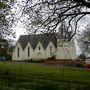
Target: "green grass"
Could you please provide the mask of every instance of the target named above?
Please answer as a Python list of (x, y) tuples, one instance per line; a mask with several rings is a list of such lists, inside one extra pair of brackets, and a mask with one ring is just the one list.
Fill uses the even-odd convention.
[[(90, 87), (90, 70), (84, 69), (68, 68), (61, 67), (59, 66), (49, 65), (39, 64), (25, 63), (21, 63), (5, 62), (0, 62), (0, 77), (3, 78), (9, 79), (10, 80), (6, 83), (10, 83), (9, 84), (12, 82), (13, 79), (15, 82), (13, 82), (11, 86), (14, 87), (18, 87), (19, 84), (19, 86), (22, 88), (27, 88), (25, 87), (31, 88), (29, 87), (33, 88), (32, 87), (34, 88), (32, 90), (45, 90), (43, 89), (39, 89), (42, 88), (55, 88), (51, 90), (68, 90), (70, 89), (65, 89), (68, 87), (72, 88), (71, 90), (86, 90), (84, 89), (89, 90), (85, 88), (88, 88), (86, 87), (90, 88), (89, 85)], [(26, 82), (28, 81), (29, 83), (27, 84), (21, 82), (23, 82), (27, 81)], [(34, 87), (36, 87), (34, 86), (39, 87), (35, 89)], [(16, 82), (19, 82), (18, 83), (18, 85), (17, 84)], [(5, 82), (5, 84), (4, 87), (6, 85), (7, 86)], [(4, 90), (8, 90), (10, 89), (6, 89)], [(2, 78), (1, 81), (3, 80)], [(56, 87), (57, 85), (57, 89)], [(19, 90), (18, 88), (17, 90)], [(61, 88), (63, 89), (60, 89)]]
[(85, 83), (90, 83), (90, 70), (80, 69), (69, 68), (65, 68), (58, 66), (54, 66), (39, 64), (34, 64), (28, 63), (30, 64), (26, 63), (13, 63), (7, 62), (9, 63), (5, 62), (6, 63), (1, 62), (0, 65), (0, 73), (4, 73), (8, 71), (8, 74), (11, 75), (22, 77), (29, 78), (45, 79), (46, 80), (58, 81), (62, 80), (67, 81), (73, 81)]

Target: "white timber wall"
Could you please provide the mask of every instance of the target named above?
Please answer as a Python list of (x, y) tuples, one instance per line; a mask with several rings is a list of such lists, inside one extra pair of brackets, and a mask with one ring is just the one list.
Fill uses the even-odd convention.
[(76, 59), (76, 54), (74, 41), (69, 41), (71, 42), (66, 43), (68, 42), (62, 42), (61, 44), (61, 42), (57, 44), (57, 54), (56, 59), (72, 59), (72, 60)]
[[(33, 58), (34, 56), (34, 51), (29, 42), (25, 48), (23, 54), (24, 52), (24, 60), (28, 60)], [(28, 46), (29, 48), (29, 57), (28, 54)]]
[(41, 43), (39, 42), (36, 47), (34, 51), (34, 54), (33, 59), (37, 60), (40, 59), (45, 59), (45, 51)]
[(72, 60), (78, 59), (77, 58), (76, 52), (75, 43), (73, 39), (72, 40), (70, 43), (70, 50), (71, 48), (70, 53), (72, 56), (72, 58), (71, 56)]
[[(52, 42), (50, 42), (47, 47), (46, 50), (45, 54), (46, 52), (46, 56), (44, 57), (48, 58), (54, 55), (55, 55), (56, 49)], [(50, 48), (52, 49), (50, 53)], [(51, 47), (52, 47), (53, 48), (51, 48)]]
[[(23, 60), (24, 59), (24, 55), (23, 52), (24, 52), (20, 44), (18, 43), (14, 51), (12, 56), (12, 60)], [(19, 49), (19, 58), (18, 55), (18, 47)]]
[[(35, 49), (33, 49), (31, 45), (30, 44), (30, 43), (27, 44), (24, 50), (22, 48), (20, 44), (18, 43), (13, 53), (12, 60), (25, 60), (36, 59), (34, 60), (46, 59), (54, 55), (56, 55), (56, 59), (74, 59), (72, 60), (76, 59), (76, 55), (75, 44), (73, 40), (67, 43), (60, 43), (62, 42), (58, 43), (60, 42), (57, 43), (57, 47), (56, 49), (52, 42), (49, 43), (46, 49), (44, 49), (40, 41), (39, 43), (38, 43)], [(30, 54), (28, 57), (28, 46), (30, 48), (29, 53)], [(18, 47), (19, 49), (19, 58), (18, 55)]]

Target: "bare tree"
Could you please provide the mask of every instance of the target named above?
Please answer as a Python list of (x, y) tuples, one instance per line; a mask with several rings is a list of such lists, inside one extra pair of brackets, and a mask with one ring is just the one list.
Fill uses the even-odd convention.
[(27, 16), (28, 17), (22, 20), (22, 21), (25, 25), (25, 26), (28, 31), (36, 33), (37, 31), (45, 33), (57, 32), (55, 31), (59, 30), (61, 32), (59, 28), (61, 26), (62, 26), (61, 22), (65, 22), (64, 23), (66, 27), (67, 28), (63, 31), (65, 35), (68, 35), (68, 32), (72, 32), (72, 33), (69, 37), (67, 41), (71, 40), (71, 39), (76, 33), (76, 32), (78, 25), (79, 21), (88, 14), (90, 14), (90, 9), (89, 11), (90, 5), (90, 4), (89, 0), (23, 0), (24, 3), (25, 4), (21, 5), (23, 9), (22, 8), (23, 12), (22, 10), (22, 16), (25, 17)]
[(86, 30), (82, 30), (84, 31), (79, 35), (78, 41), (77, 39), (80, 49), (81, 47), (82, 53), (87, 53), (85, 52), (90, 53), (90, 28), (89, 24), (88, 24), (85, 29)]

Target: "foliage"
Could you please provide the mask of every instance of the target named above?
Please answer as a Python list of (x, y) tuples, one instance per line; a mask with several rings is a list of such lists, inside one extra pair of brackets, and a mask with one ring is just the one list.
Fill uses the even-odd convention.
[(79, 35), (79, 39), (77, 40), (79, 44), (80, 49), (81, 47), (82, 53), (87, 53), (85, 52), (90, 53), (89, 47), (90, 45), (90, 28), (89, 24), (85, 27), (85, 31), (84, 29), (83, 32)]
[(0, 9), (5, 8), (7, 6), (2, 2), (0, 2)]
[(51, 57), (47, 58), (47, 60), (56, 60), (56, 56), (54, 55)]
[(8, 41), (5, 39), (1, 39), (0, 37), (0, 54), (5, 54), (3, 53), (7, 54), (8, 46)]
[(5, 60), (11, 60), (11, 55), (10, 55), (8, 50), (9, 48), (9, 44), (7, 40), (5, 39), (1, 39), (0, 37), (0, 61), (4, 56), (5, 58)]
[(78, 58), (84, 60), (86, 59), (86, 57), (83, 52), (82, 54), (80, 54)]
[[(13, 24), (16, 24), (21, 21), (21, 23), (23, 23), (25, 27), (29, 33), (34, 33), (38, 32), (47, 33), (53, 33), (57, 31), (59, 31), (59, 34), (56, 36), (61, 36), (61, 34), (64, 34), (65, 36), (65, 40), (68, 41), (76, 34), (76, 32), (78, 25), (79, 21), (83, 19), (82, 18), (88, 14), (90, 14), (89, 10), (90, 8), (90, 2), (87, 1), (89, 0), (20, 0), (22, 1), (14, 0), (0, 0), (0, 33), (3, 34), (4, 38), (6, 36), (12, 36), (12, 34), (15, 38), (15, 34), (11, 28)], [(68, 32), (72, 32), (70, 36), (68, 38)], [(61, 29), (62, 28), (64, 29)], [(65, 33), (62, 33), (63, 32)]]
[[(25, 26), (27, 30), (31, 33), (41, 32), (44, 33), (52, 33), (57, 31), (58, 30), (60, 32), (64, 32), (65, 36), (67, 36), (69, 31), (72, 31), (72, 33), (70, 37), (69, 38), (65, 37), (69, 40), (66, 41), (69, 41), (76, 33), (77, 27), (80, 20), (82, 20), (82, 18), (88, 14), (90, 14), (89, 10), (90, 6), (90, 3), (86, 0), (24, 0), (21, 2), (25, 4), (24, 5), (20, 4), (21, 5), (18, 5), (22, 7), (21, 11), (22, 11), (21, 17), (22, 15), (24, 19), (21, 20)], [(63, 27), (63, 30), (60, 29), (60, 27)], [(65, 24), (62, 26), (61, 22)], [(59, 35), (61, 34), (63, 33), (59, 33)]]
[(2, 34), (3, 37), (10, 37), (8, 36), (13, 37), (15, 36), (14, 32), (11, 28), (13, 23), (14, 18), (13, 17), (12, 11), (11, 11), (13, 4), (12, 5), (13, 0), (0, 0), (0, 36)]
[(86, 68), (90, 68), (90, 64), (86, 64)]

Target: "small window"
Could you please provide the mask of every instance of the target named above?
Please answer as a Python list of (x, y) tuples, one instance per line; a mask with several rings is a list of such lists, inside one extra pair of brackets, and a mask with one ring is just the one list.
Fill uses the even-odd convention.
[(18, 46), (17, 52), (17, 56), (20, 57), (20, 54), (19, 56), (20, 50)]
[(28, 47), (28, 57), (30, 57), (30, 47)]
[(50, 55), (52, 55), (52, 46), (50, 46)]
[(38, 49), (40, 50), (41, 48), (39, 45)]

